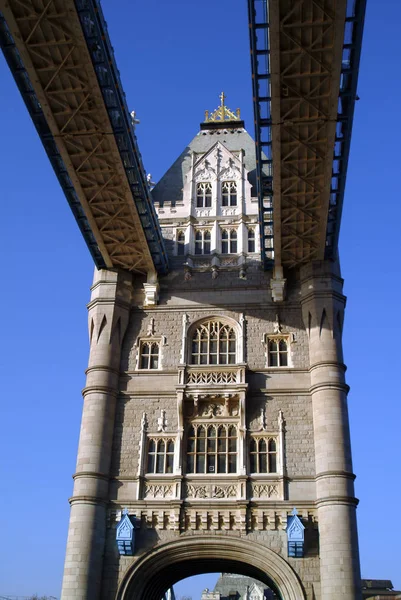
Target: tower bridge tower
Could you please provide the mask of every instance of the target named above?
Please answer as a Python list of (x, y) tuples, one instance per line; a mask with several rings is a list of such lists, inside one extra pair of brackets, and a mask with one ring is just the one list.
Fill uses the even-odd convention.
[[(313, 262), (287, 273), (285, 301), (275, 303), (271, 288), (271, 273), (261, 268), (256, 179), (255, 145), (238, 113), (227, 108), (223, 95), (218, 110), (207, 114), (199, 132), (154, 188), (152, 194), (172, 267), (169, 273), (158, 280), (115, 270), (96, 270), (89, 307), (90, 355), (70, 521), (62, 600), (159, 600), (170, 585), (181, 578), (206, 571), (238, 572), (264, 581), (283, 600), (360, 599), (360, 579), (353, 480), (341, 340), (345, 301), (338, 263), (327, 261)], [(116, 532), (123, 519), (129, 519), (128, 542), (116, 544)]]

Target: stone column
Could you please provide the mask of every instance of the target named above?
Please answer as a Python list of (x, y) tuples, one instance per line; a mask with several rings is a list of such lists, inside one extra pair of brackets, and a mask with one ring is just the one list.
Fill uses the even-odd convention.
[(132, 277), (129, 273), (95, 269), (89, 312), (90, 351), (86, 385), (83, 394), (84, 401), (73, 495), (70, 500), (71, 511), (62, 592), (62, 600), (99, 600), (100, 594), (102, 567), (106, 529), (106, 510), (116, 402), (118, 388), (122, 340), (128, 323), (132, 289)]
[(347, 400), (348, 387), (345, 383), (345, 370), (342, 353), (342, 327), (344, 314), (345, 298), (342, 293), (342, 282), (338, 265), (327, 261), (309, 263), (301, 270), (302, 308), (304, 322), (309, 338), (310, 369), (316, 469), (316, 489), (320, 542), (321, 598), (325, 600), (334, 600), (340, 597), (344, 600), (359, 600), (362, 596), (356, 518), (357, 501), (354, 492)]

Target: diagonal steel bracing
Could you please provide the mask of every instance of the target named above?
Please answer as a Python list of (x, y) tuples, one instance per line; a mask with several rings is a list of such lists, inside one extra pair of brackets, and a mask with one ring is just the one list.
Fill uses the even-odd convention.
[[(336, 255), (354, 106), (365, 8), (365, 0), (352, 1), (342, 0), (248, 0), (257, 154), (259, 150), (258, 181), (259, 204), (262, 208), (266, 201), (270, 208), (268, 216), (261, 208), (262, 247), (266, 266), (273, 259), (276, 266), (294, 267), (313, 259), (332, 258)], [(264, 169), (262, 135), (268, 140), (268, 171)], [(274, 232), (266, 241), (266, 231)]]
[(167, 258), (131, 121), (125, 101), (104, 21), (98, 0), (0, 0), (0, 40), (4, 53), (79, 225), (98, 267), (120, 268), (143, 273), (156, 270), (164, 273), (167, 269)]

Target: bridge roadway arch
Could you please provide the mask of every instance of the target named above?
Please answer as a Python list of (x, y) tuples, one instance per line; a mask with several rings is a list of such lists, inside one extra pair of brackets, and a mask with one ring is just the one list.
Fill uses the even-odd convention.
[(193, 536), (166, 543), (152, 549), (137, 560), (128, 570), (119, 588), (116, 600), (159, 600), (167, 589), (179, 580), (195, 575), (210, 572), (228, 572), (250, 576), (263, 582), (277, 593), (282, 600), (305, 600), (306, 596), (297, 575), (288, 563), (279, 555), (262, 545), (242, 538), (232, 538), (212, 535), (214, 536)]

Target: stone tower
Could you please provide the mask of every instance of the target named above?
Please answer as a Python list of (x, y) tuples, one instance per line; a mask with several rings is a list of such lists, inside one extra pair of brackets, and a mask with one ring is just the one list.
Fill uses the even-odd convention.
[[(195, 137), (152, 191), (170, 261), (170, 273), (162, 278), (96, 270), (89, 307), (90, 352), (68, 540), (62, 600), (159, 600), (173, 582), (193, 574), (211, 571), (240, 573), (265, 582), (281, 600), (353, 600), (361, 598), (354, 490), (341, 338), (345, 303), (338, 263), (314, 262), (286, 274), (279, 282), (261, 268), (254, 144), (238, 114), (227, 109), (222, 95), (220, 108), (206, 117)], [(115, 541), (120, 529), (125, 531), (127, 541)]]

